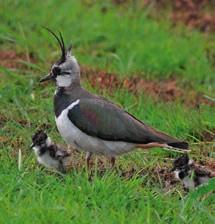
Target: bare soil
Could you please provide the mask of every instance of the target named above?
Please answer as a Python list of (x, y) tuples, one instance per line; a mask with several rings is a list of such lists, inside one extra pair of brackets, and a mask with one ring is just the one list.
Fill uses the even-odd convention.
[(176, 1), (172, 1), (172, 6), (173, 8), (171, 18), (172, 16), (173, 24), (176, 24), (181, 22), (189, 27), (194, 28), (198, 28), (200, 31), (205, 32), (214, 32), (215, 30), (215, 16), (214, 12), (215, 8), (215, 2), (211, 0), (174, 0)]
[(210, 130), (211, 131), (207, 130), (203, 131), (200, 135), (200, 140), (205, 141), (209, 141), (207, 142), (214, 141), (215, 139), (215, 129), (214, 129)]
[[(134, 178), (138, 179), (144, 177), (149, 176), (153, 178), (153, 181), (159, 182), (161, 183), (163, 188), (167, 190), (174, 187), (178, 180), (175, 179), (174, 175), (171, 171), (170, 172), (171, 168), (167, 166), (160, 166), (158, 165), (157, 167), (148, 169), (149, 168), (142, 168), (134, 166), (130, 166), (126, 168), (119, 165), (117, 159), (115, 168), (111, 168), (109, 159), (108, 158), (101, 156), (97, 157), (92, 157), (90, 165), (89, 174), (89, 180), (92, 180), (95, 174), (95, 168), (96, 170), (97, 175), (102, 176), (107, 172), (111, 170), (117, 174), (117, 175), (126, 180), (128, 180)], [(86, 167), (85, 160), (83, 153), (81, 153), (73, 149), (72, 148), (73, 164), (72, 169), (78, 170), (82, 169)]]
[(202, 93), (197, 92), (191, 88), (183, 89), (179, 86), (177, 78), (172, 78), (160, 81), (148, 80), (144, 79), (139, 76), (135, 76), (123, 79), (113, 73), (109, 73), (105, 71), (101, 70), (94, 69), (87, 67), (82, 67), (82, 76), (95, 88), (99, 89), (100, 92), (107, 91), (111, 94), (115, 90), (121, 88), (126, 90), (134, 94), (144, 93), (152, 97), (156, 102), (161, 100), (165, 102), (178, 101), (182, 102), (187, 106), (195, 107), (198, 108), (202, 104), (206, 104), (211, 106), (215, 106), (215, 102), (211, 101), (205, 97)]
[[(182, 23), (190, 28), (194, 28), (199, 30), (203, 32), (215, 32), (215, 13), (214, 15), (215, 7), (215, 1), (213, 0), (176, 0), (172, 1), (164, 0), (145, 0), (143, 6), (144, 7), (148, 7), (152, 8), (152, 7), (156, 10), (151, 15), (151, 16), (159, 19), (159, 15), (157, 13), (159, 10), (161, 16), (163, 15), (162, 11), (166, 11), (166, 9), (170, 9), (168, 17), (169, 16), (174, 26), (178, 24), (178, 23)], [(127, 2), (125, 1), (121, 1), (121, 4)]]
[[(155, 18), (159, 19), (167, 12), (168, 18), (170, 18), (174, 27), (176, 25), (179, 23), (182, 23), (190, 28), (194, 28), (199, 30), (203, 32), (215, 32), (215, 1), (213, 0), (173, 0), (175, 1), (167, 0), (145, 0), (141, 2), (141, 1), (137, 4), (139, 8), (148, 8), (151, 12), (149, 16)], [(135, 2), (128, 0), (112, 0), (113, 4), (120, 6), (129, 7)]]
[(37, 61), (36, 60), (33, 55), (33, 54), (28, 55), (23, 53), (17, 53), (16, 51), (9, 49), (7, 50), (0, 50), (0, 66), (12, 69), (17, 69), (26, 68), (26, 65), (22, 62), (29, 62), (33, 63)]
[[(171, 78), (166, 80), (160, 81), (148, 80), (144, 79), (137, 75), (129, 78), (122, 79), (114, 73), (109, 73), (103, 70), (94, 69), (89, 67), (83, 66), (82, 69), (82, 75), (92, 86), (97, 88), (101, 91), (107, 91), (111, 94), (115, 89), (123, 88), (134, 94), (139, 94), (143, 92), (151, 96), (155, 100), (161, 100), (165, 102), (174, 101), (180, 101), (189, 106), (198, 107), (202, 104), (206, 104), (208, 105), (215, 106), (215, 101), (211, 101), (202, 95), (204, 94), (198, 93), (191, 89), (183, 89), (179, 86), (176, 78)], [(10, 50), (5, 51), (0, 51), (0, 66), (11, 68), (23, 68), (22, 60), (23, 61), (27, 60), (26, 59), (25, 55), (16, 53), (17, 52)]]
[(0, 53), (0, 66), (7, 67), (7, 68), (11, 68), (15, 69), (16, 68), (20, 68), (22, 64), (21, 61), (27, 60), (26, 59), (25, 55), (16, 53), (15, 51), (11, 50), (1, 50)]

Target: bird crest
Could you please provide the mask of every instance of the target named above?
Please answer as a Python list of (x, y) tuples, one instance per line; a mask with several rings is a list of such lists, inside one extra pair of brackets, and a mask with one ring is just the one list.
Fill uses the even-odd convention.
[(61, 51), (61, 57), (59, 61), (60, 63), (65, 62), (67, 57), (71, 55), (72, 44), (69, 45), (68, 48), (66, 48), (64, 40), (61, 32), (59, 31), (58, 33), (60, 34), (58, 35), (53, 31), (49, 28), (45, 27), (45, 28), (57, 41), (60, 47)]

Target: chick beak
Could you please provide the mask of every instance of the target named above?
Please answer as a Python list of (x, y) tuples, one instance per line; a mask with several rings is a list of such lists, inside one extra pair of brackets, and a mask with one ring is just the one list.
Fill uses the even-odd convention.
[(35, 145), (33, 142), (30, 146), (30, 149), (32, 149)]
[(44, 77), (45, 78), (40, 79), (40, 83), (46, 81), (55, 79), (54, 78), (54, 77), (51, 71), (49, 74)]

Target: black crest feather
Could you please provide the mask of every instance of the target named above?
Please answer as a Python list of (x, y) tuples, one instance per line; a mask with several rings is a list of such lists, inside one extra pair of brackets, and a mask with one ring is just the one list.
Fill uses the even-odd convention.
[(62, 34), (60, 33), (62, 32), (59, 32), (59, 36), (50, 29), (46, 27), (44, 28), (53, 35), (57, 41), (60, 46), (61, 52), (62, 53), (61, 57), (61, 61), (65, 61), (66, 57), (66, 50), (65, 45)]

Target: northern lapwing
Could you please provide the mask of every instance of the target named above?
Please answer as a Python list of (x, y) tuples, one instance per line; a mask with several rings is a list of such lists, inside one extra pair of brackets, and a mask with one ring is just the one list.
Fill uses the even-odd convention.
[(172, 172), (174, 170), (175, 178), (181, 181), (182, 181), (185, 190), (191, 190), (200, 185), (208, 182), (210, 178), (214, 177), (215, 175), (212, 171), (207, 170), (207, 169), (196, 165), (193, 160), (189, 159), (189, 155), (185, 154), (180, 157), (174, 160)]
[(38, 163), (48, 168), (59, 171), (59, 172), (64, 173), (70, 169), (72, 164), (72, 160), (71, 151), (65, 149), (53, 143), (51, 140), (44, 131), (40, 130), (39, 129), (32, 137), (32, 141), (31, 148), (33, 149), (37, 159)]
[(86, 159), (88, 166), (92, 154), (102, 154), (111, 158), (112, 167), (114, 165), (116, 156), (132, 151), (135, 148), (141, 148), (145, 149), (154, 147), (171, 148), (177, 148), (183, 150), (188, 149), (188, 143), (184, 142), (152, 128), (130, 114), (118, 106), (102, 97), (92, 94), (81, 87), (80, 80), (80, 68), (76, 59), (72, 54), (71, 47), (66, 48), (61, 33), (57, 36), (52, 30), (48, 29), (51, 34), (57, 39), (61, 49), (61, 56), (59, 60), (52, 65), (50, 72), (47, 76), (41, 79), (40, 82), (43, 82), (47, 80), (54, 80), (57, 86), (54, 97), (54, 107), (56, 123), (58, 129), (61, 135), (67, 143), (80, 150), (84, 150), (86, 153)]

